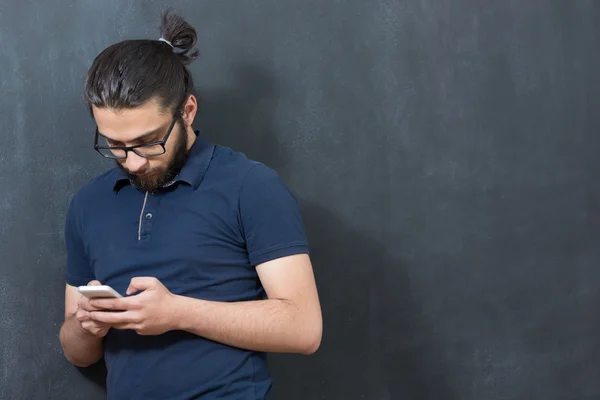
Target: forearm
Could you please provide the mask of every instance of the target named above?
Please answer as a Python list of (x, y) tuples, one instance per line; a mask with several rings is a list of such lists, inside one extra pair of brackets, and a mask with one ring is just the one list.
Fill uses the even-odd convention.
[(59, 338), (65, 355), (68, 360), (75, 365), (81, 367), (86, 367), (93, 364), (101, 359), (103, 351), (103, 340), (91, 334), (83, 329), (74, 314), (66, 318), (60, 330)]
[(308, 354), (313, 353), (319, 345), (321, 334), (321, 324), (315, 324), (307, 313), (303, 313), (296, 304), (287, 300), (274, 299), (231, 303), (200, 300), (184, 297), (178, 297), (177, 316), (177, 329), (181, 329), (209, 339), (236, 347), (257, 351), (274, 352), (284, 352)]

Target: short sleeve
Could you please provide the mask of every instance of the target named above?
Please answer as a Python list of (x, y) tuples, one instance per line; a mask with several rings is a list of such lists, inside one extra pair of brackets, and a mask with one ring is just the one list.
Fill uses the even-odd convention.
[(67, 256), (67, 269), (66, 280), (67, 284), (74, 286), (87, 285), (88, 282), (95, 279), (83, 244), (81, 233), (80, 216), (78, 210), (78, 204), (75, 197), (69, 205), (65, 226), (65, 244)]
[(283, 182), (275, 171), (262, 164), (256, 164), (248, 173), (240, 189), (239, 204), (239, 210), (242, 226), (250, 261), (253, 266), (278, 258), (291, 255), (309, 252), (307, 241), (299, 205), (295, 197)]

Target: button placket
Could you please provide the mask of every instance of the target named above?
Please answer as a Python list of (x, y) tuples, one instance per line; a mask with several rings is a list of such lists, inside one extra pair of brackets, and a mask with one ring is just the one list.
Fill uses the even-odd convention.
[(150, 237), (153, 224), (156, 217), (156, 212), (159, 200), (158, 196), (148, 196), (146, 206), (142, 215), (142, 226), (141, 239), (147, 239)]

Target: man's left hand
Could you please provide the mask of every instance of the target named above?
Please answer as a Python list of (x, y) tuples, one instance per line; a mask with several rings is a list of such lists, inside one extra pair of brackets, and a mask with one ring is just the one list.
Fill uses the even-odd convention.
[(169, 291), (158, 279), (151, 277), (137, 277), (132, 279), (127, 290), (127, 296), (140, 291), (138, 294), (122, 298), (112, 299), (107, 298), (90, 300), (90, 305), (106, 311), (94, 311), (90, 312), (91, 319), (109, 324), (116, 329), (129, 329), (134, 330), (141, 335), (158, 335), (174, 329), (177, 316), (176, 307), (176, 296)]

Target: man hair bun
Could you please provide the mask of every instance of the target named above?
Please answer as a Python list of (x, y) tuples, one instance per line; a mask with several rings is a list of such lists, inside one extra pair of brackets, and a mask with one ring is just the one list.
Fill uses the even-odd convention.
[[(182, 17), (174, 13), (168, 8), (162, 15), (160, 30), (162, 39), (163, 38), (170, 42), (174, 49), (175, 53), (183, 64), (187, 65), (196, 59), (199, 55), (199, 50), (194, 48), (197, 42), (197, 31)], [(179, 49), (181, 51), (175, 51), (175, 49)]]

